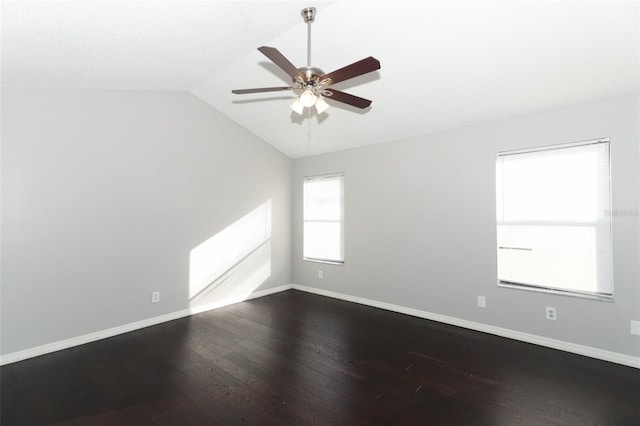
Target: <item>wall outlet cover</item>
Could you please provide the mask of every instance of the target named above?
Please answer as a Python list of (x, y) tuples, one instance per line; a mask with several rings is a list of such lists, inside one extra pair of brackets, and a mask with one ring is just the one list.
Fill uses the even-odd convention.
[(554, 320), (554, 322), (557, 318), (556, 312), (556, 308), (554, 307), (546, 307), (546, 319), (549, 320)]
[(640, 321), (636, 321), (632, 320), (630, 322), (630, 333), (634, 335), (640, 336)]
[(486, 306), (486, 297), (484, 296), (478, 296), (477, 299), (477, 306), (483, 308), (487, 307)]

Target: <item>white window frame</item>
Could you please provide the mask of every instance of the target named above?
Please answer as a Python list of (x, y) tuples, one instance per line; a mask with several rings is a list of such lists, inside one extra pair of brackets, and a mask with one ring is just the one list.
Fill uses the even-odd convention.
[[(302, 247), (303, 253), (303, 260), (308, 261), (340, 265), (344, 265), (344, 177), (344, 173), (334, 173), (305, 177), (303, 183), (303, 243)], [(307, 191), (307, 183), (325, 180), (333, 180), (337, 178), (340, 182), (340, 208), (341, 210), (339, 219), (317, 218), (308, 218), (309, 214), (306, 201), (308, 196)], [(339, 223), (340, 227), (340, 245), (338, 249), (340, 255), (335, 258), (328, 258), (308, 256), (305, 250), (305, 243), (307, 236), (305, 231), (307, 223), (313, 222), (330, 222)]]
[[(612, 249), (613, 243), (611, 213), (611, 167), (610, 140), (606, 138), (568, 144), (556, 145), (530, 149), (502, 152), (497, 153), (496, 160), (496, 186), (497, 230), (498, 286), (573, 296), (609, 301), (613, 301), (613, 260)], [(501, 212), (503, 197), (501, 190), (502, 167), (501, 160), (509, 156), (532, 154), (564, 149), (588, 147), (595, 144), (603, 144), (602, 149), (607, 153), (605, 173), (600, 173), (607, 178), (606, 187), (608, 197), (603, 199), (598, 198), (598, 217), (594, 222), (586, 221), (579, 223), (566, 221), (529, 220), (514, 222), (508, 222)], [(523, 227), (544, 226), (549, 227), (558, 225), (566, 226), (580, 225), (584, 227), (593, 226), (593, 232), (595, 236), (596, 257), (595, 266), (598, 287), (596, 291), (547, 285), (540, 283), (515, 282), (501, 279), (500, 274), (500, 262), (509, 261), (506, 252), (510, 250), (520, 256), (527, 256), (528, 247), (502, 247), (500, 233), (500, 227)], [(605, 185), (604, 181), (599, 181), (600, 188), (604, 191)], [(517, 262), (511, 265), (517, 266)]]

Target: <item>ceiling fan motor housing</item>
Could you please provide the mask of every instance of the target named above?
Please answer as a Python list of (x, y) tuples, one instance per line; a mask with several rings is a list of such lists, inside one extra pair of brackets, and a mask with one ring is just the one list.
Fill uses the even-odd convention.
[(317, 84), (319, 81), (319, 77), (325, 74), (322, 70), (316, 67), (301, 67), (297, 69), (303, 74), (305, 79), (304, 84)]

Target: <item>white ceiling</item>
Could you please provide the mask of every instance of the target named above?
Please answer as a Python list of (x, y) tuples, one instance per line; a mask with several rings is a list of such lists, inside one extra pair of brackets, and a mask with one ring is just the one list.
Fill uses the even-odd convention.
[[(111, 1), (103, 0), (49, 1), (2, 1), (2, 86), (7, 87), (148, 90), (188, 90), (290, 157), (295, 158), (388, 141), (640, 91), (640, 2), (636, 1), (413, 1), (232, 1), (146, 0)], [(371, 55), (382, 61), (381, 71), (336, 84), (336, 88), (374, 101), (365, 112), (331, 101), (332, 107), (323, 115), (297, 116), (288, 107), (294, 95), (291, 91), (233, 96), (231, 89), (289, 85), (290, 79), (255, 49), (259, 46), (274, 46), (298, 67), (306, 65), (306, 29), (299, 12), (305, 6), (314, 6), (319, 10), (312, 28), (312, 64), (328, 72)]]

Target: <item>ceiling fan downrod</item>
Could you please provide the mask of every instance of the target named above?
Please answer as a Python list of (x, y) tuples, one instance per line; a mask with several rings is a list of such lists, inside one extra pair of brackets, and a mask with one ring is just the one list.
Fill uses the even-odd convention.
[(305, 23), (307, 23), (308, 28), (307, 29), (307, 67), (311, 67), (311, 24), (315, 21), (316, 9), (313, 7), (309, 7), (302, 9), (301, 14)]

